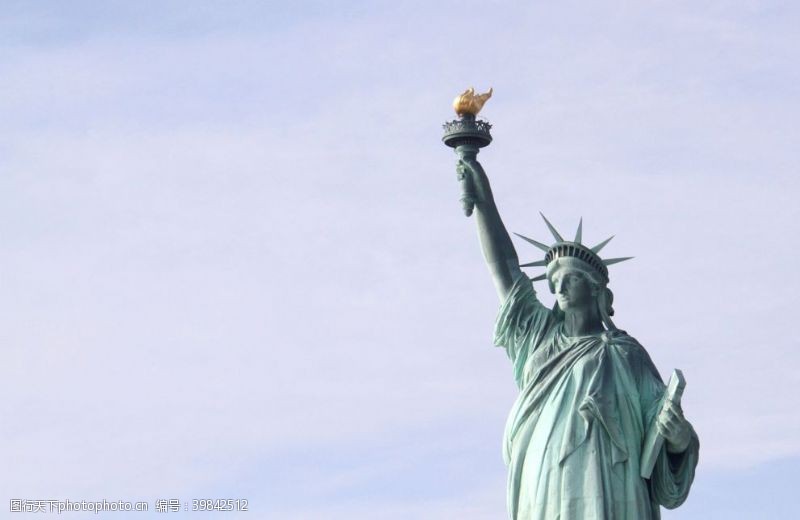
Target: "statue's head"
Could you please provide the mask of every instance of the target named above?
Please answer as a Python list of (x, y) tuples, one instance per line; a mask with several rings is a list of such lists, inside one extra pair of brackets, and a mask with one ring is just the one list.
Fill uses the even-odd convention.
[(630, 258), (603, 259), (597, 254), (610, 241), (612, 237), (591, 248), (587, 247), (581, 243), (582, 221), (579, 225), (574, 241), (566, 241), (555, 229), (546, 218), (541, 215), (556, 240), (555, 244), (549, 246), (523, 236), (517, 235), (546, 252), (544, 260), (524, 264), (520, 267), (535, 266), (544, 266), (546, 270), (545, 274), (533, 278), (533, 281), (547, 279), (551, 293), (555, 294), (557, 302), (554, 310), (560, 316), (563, 312), (576, 311), (597, 312), (608, 329), (615, 328), (610, 318), (613, 314), (613, 294), (607, 286), (609, 281), (607, 266)]
[(554, 309), (557, 319), (562, 319), (566, 312), (597, 313), (597, 315), (608, 329), (615, 329), (610, 317), (614, 315), (612, 291), (607, 287), (607, 283), (598, 272), (569, 258), (563, 258), (556, 260), (548, 266), (547, 278), (550, 289), (557, 299)]
[(570, 265), (564, 265), (548, 270), (548, 281), (551, 292), (555, 295), (558, 306), (562, 311), (588, 309), (595, 305), (598, 294), (604, 287), (601, 281), (591, 271)]

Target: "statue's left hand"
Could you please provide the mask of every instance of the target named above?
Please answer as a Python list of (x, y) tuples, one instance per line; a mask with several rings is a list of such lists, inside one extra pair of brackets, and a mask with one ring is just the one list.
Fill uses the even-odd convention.
[(688, 421), (684, 417), (680, 405), (667, 400), (657, 419), (659, 433), (665, 438), (668, 452), (675, 453), (682, 453), (687, 449), (691, 440), (691, 428)]

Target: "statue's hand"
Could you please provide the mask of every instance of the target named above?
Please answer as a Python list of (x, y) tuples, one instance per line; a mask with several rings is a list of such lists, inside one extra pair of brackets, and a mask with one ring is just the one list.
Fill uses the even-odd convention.
[(488, 183), (485, 172), (479, 162), (473, 157), (466, 156), (458, 159), (456, 165), (457, 176), (462, 185), (463, 194), (473, 203), (478, 202), (482, 202), (487, 199)]
[(471, 176), (472, 174), (465, 161), (459, 159), (456, 163), (457, 180), (461, 181), (466, 180), (467, 176)]
[(657, 425), (659, 433), (664, 437), (666, 441), (667, 451), (673, 453), (682, 453), (687, 449), (691, 440), (691, 428), (688, 421), (684, 417), (680, 405), (668, 400), (657, 418)]
[(479, 168), (481, 168), (480, 164), (474, 156), (463, 156), (458, 159), (456, 163), (457, 165), (457, 171), (461, 172), (462, 171), (466, 174), (474, 177), (479, 175)]

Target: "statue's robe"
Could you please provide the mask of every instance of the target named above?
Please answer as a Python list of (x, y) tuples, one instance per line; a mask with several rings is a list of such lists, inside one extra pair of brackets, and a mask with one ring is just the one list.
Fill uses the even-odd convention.
[(687, 498), (698, 459), (699, 441), (693, 430), (689, 447), (681, 454), (670, 454), (662, 447), (650, 480), (640, 477), (640, 459), (646, 432), (654, 423), (663, 402), (665, 386), (646, 351), (635, 339), (620, 331), (610, 331), (582, 337), (567, 337), (563, 331), (563, 322), (556, 320), (553, 312), (538, 301), (529, 279), (523, 275), (515, 283), (498, 316), (494, 343), (504, 348), (512, 362), (520, 393), (509, 415), (504, 438), (504, 458), (509, 467), (508, 506), (512, 520), (651, 520), (660, 518), (659, 505), (674, 509)]

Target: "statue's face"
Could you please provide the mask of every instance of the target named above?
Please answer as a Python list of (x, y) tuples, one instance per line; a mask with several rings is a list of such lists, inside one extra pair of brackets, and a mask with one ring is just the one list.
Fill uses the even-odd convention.
[(590, 282), (584, 274), (580, 271), (567, 268), (562, 268), (553, 273), (552, 280), (554, 290), (559, 307), (563, 311), (573, 311), (583, 309), (588, 309), (594, 304), (595, 296)]

